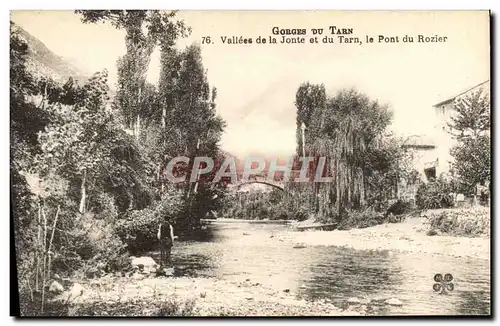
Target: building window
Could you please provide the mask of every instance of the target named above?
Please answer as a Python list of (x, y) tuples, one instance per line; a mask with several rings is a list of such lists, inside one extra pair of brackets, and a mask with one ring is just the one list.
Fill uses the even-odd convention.
[(427, 181), (435, 181), (436, 179), (436, 169), (435, 167), (431, 167), (424, 170), (424, 171)]

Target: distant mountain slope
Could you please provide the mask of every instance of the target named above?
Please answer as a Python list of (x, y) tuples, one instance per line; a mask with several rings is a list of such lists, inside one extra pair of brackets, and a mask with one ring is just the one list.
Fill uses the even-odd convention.
[(19, 26), (14, 24), (14, 27), (19, 31), (19, 35), (27, 42), (29, 50), (28, 69), (34, 74), (39, 77), (45, 76), (50, 77), (57, 82), (64, 83), (71, 77), (76, 80), (82, 82), (88, 79), (92, 75), (84, 71), (63, 57), (57, 55), (48, 48), (38, 39), (30, 34)]

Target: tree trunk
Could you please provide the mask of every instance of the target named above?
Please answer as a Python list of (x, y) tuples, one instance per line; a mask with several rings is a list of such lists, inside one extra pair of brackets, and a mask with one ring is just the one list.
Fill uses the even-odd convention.
[(140, 136), (140, 117), (141, 116), (137, 115), (135, 127), (135, 134), (136, 140), (139, 140)]
[(53, 227), (52, 228), (52, 232), (49, 244), (48, 251), (48, 262), (47, 275), (47, 279), (50, 279), (51, 275), (51, 261), (52, 263), (51, 255), (52, 245), (54, 237), (56, 227), (59, 214), (60, 210), (60, 206), (58, 206), (54, 221)]
[(86, 192), (86, 172), (85, 170), (82, 178), (81, 189), (81, 198), (79, 208), (79, 212), (83, 214), (84, 212), (85, 214), (85, 210)]
[(136, 112), (136, 128), (135, 135), (137, 140), (139, 140), (140, 134), (140, 114), (141, 104), (142, 98), (141, 100), (142, 93), (142, 89), (143, 88), (139, 87), (138, 94)]
[(45, 289), (47, 281), (46, 277), (47, 263), (47, 218), (45, 212), (45, 205), (43, 205), (42, 209), (42, 213), (44, 225), (43, 234), (43, 259), (42, 276), (41, 274), (42, 282), (42, 295), (41, 310), (42, 314), (44, 309), (45, 295)]
[(162, 127), (164, 131), (166, 127), (166, 109), (167, 108), (163, 107), (162, 112)]
[(38, 221), (37, 243), (37, 247), (35, 251), (35, 258), (36, 262), (35, 273), (35, 288), (37, 292), (39, 289), (39, 279), (40, 259), (41, 238), (41, 206), (39, 201), (38, 206), (38, 217), (37, 221)]

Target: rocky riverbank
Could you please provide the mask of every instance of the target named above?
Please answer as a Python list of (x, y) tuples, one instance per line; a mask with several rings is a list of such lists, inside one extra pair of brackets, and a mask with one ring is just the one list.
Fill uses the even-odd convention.
[[(366, 314), (367, 306), (360, 302), (353, 300), (341, 309), (326, 301), (317, 301), (313, 302), (297, 299), (295, 294), (288, 289), (276, 290), (248, 279), (241, 281), (225, 281), (212, 278), (166, 277), (156, 277), (152, 274), (148, 276), (136, 277), (122, 277), (108, 276), (89, 282), (82, 282), (84, 290), (76, 297), (70, 300), (67, 304), (69, 316), (253, 316), (320, 316), (361, 315)], [(65, 302), (67, 293), (63, 293), (54, 301)]]

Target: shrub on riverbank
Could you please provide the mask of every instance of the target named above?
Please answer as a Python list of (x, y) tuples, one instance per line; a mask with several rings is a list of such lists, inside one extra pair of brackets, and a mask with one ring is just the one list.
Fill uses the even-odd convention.
[(74, 274), (92, 278), (101, 276), (106, 273), (115, 272), (128, 267), (130, 263), (128, 257), (125, 244), (121, 240), (115, 231), (113, 225), (104, 220), (97, 220), (90, 214), (86, 214), (77, 222), (74, 228), (71, 232), (72, 240), (66, 247), (61, 249), (59, 259), (53, 261), (63, 271), (69, 266), (75, 271)]
[(348, 230), (354, 228), (365, 228), (381, 224), (385, 221), (385, 217), (381, 213), (377, 213), (374, 209), (370, 208), (364, 210), (358, 211), (352, 211), (346, 214), (346, 218), (341, 219), (336, 229), (343, 230)]
[(490, 237), (490, 209), (487, 207), (472, 207), (474, 208), (462, 209), (458, 209), (442, 210), (431, 213), (428, 216), (430, 226), (430, 230), (439, 230), (441, 233), (454, 236), (477, 237)]
[(279, 206), (271, 205), (261, 202), (256, 203), (250, 203), (240, 207), (232, 207), (226, 210), (225, 217), (239, 219), (264, 220), (288, 220), (290, 212), (286, 211), (283, 207)]
[[(399, 223), (407, 217), (413, 215), (418, 212), (414, 210), (411, 203), (399, 200), (390, 207), (385, 214), (384, 214), (371, 207), (361, 210), (346, 212), (341, 218), (336, 227), (338, 230), (349, 230), (355, 228), (361, 229), (378, 225), (385, 223)], [(323, 223), (327, 223), (331, 220), (327, 220)]]
[(118, 220), (116, 223), (116, 227), (117, 233), (125, 244), (127, 245), (127, 250), (132, 254), (136, 254), (140, 252), (152, 249), (153, 245), (157, 241), (156, 237), (158, 221), (153, 210), (146, 208), (146, 209), (130, 212), (126, 218)]
[(441, 179), (425, 184), (423, 182), (418, 189), (416, 195), (416, 204), (419, 209), (432, 209), (449, 208), (453, 206), (454, 202), (453, 203), (452, 189), (451, 184)]
[(182, 209), (180, 193), (172, 192), (165, 195), (157, 204), (154, 208), (148, 208), (141, 210), (130, 211), (124, 219), (117, 220), (116, 225), (116, 230), (123, 242), (127, 244), (128, 251), (133, 254), (141, 253), (145, 251), (151, 250), (157, 245), (157, 233), (158, 223), (166, 219), (171, 223), (175, 224), (175, 221)]
[(229, 218), (257, 220), (295, 220), (302, 221), (307, 219), (308, 213), (306, 207), (286, 207), (283, 203), (273, 205), (263, 202), (255, 202), (253, 203), (247, 203), (240, 207), (234, 206), (226, 210), (223, 216)]
[(391, 214), (396, 216), (405, 214), (409, 213), (414, 209), (414, 205), (410, 202), (399, 199), (397, 201), (388, 208), (386, 215), (387, 215)]
[(226, 218), (261, 220), (296, 220), (301, 221), (308, 218), (308, 211), (306, 206), (295, 203), (293, 199), (284, 198), (282, 191), (273, 191), (268, 193), (264, 192), (244, 193), (235, 194), (226, 200), (226, 207), (222, 214)]

